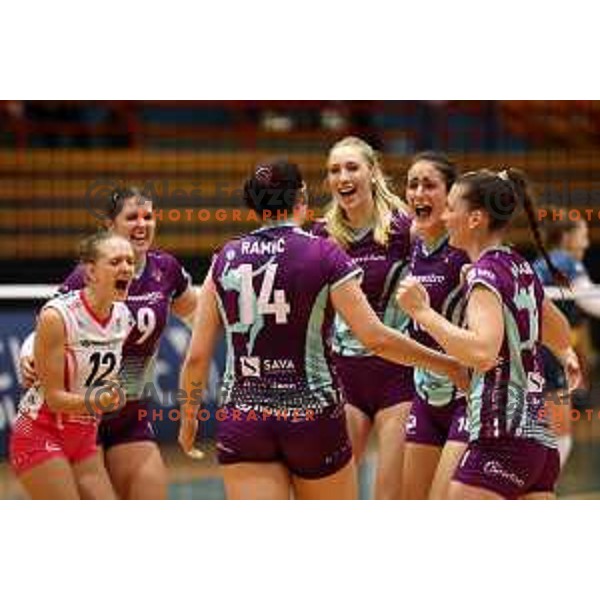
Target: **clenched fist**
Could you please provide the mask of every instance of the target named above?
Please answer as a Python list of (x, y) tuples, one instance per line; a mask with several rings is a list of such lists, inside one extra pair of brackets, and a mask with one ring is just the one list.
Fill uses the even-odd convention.
[(430, 304), (429, 294), (425, 288), (416, 278), (410, 276), (401, 281), (396, 297), (396, 300), (401, 309), (411, 317), (416, 320), (416, 316), (419, 312), (429, 308)]

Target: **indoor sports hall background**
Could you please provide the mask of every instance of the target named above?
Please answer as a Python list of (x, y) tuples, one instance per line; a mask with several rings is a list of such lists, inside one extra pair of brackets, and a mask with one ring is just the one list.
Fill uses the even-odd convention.
[[(202, 281), (212, 251), (226, 238), (253, 225), (232, 220), (229, 209), (238, 206), (242, 181), (256, 161), (271, 156), (285, 156), (299, 163), (307, 178), (313, 204), (319, 209), (326, 203), (322, 185), (327, 148), (347, 134), (360, 135), (382, 152), (384, 165), (397, 190), (402, 190), (406, 166), (413, 152), (428, 149), (446, 151), (461, 169), (522, 167), (534, 183), (540, 201), (564, 208), (563, 218), (583, 218), (589, 222), (592, 244), (585, 261), (593, 280), (600, 280), (600, 102), (582, 101), (159, 101), (0, 101), (0, 498), (20, 498), (22, 493), (3, 460), (20, 390), (17, 378), (17, 357), (20, 343), (33, 326), (36, 309), (73, 266), (78, 239), (98, 228), (101, 198), (114, 186), (122, 181), (142, 186), (157, 202), (158, 244), (183, 261), (196, 283)], [(155, 417), (172, 477), (171, 498), (221, 498), (224, 494), (211, 451), (212, 422), (203, 423), (204, 445), (209, 452), (207, 460), (195, 463), (181, 454), (174, 442), (178, 425), (169, 394), (174, 388), (189, 333), (174, 319), (162, 342), (154, 389)], [(590, 322), (585, 351), (590, 372), (588, 391), (577, 396), (572, 417), (576, 444), (559, 484), (561, 497), (600, 497), (600, 408), (595, 348), (600, 342), (598, 323)], [(530, 257), (532, 248), (526, 227), (515, 226), (513, 240)], [(224, 353), (220, 347), (213, 369), (213, 398)], [(363, 470), (363, 481), (369, 479), (368, 465)]]

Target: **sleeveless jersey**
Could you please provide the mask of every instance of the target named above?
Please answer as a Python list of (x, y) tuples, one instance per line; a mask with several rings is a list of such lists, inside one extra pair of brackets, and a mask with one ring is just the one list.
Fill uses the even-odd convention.
[[(42, 309), (54, 308), (61, 316), (64, 324), (65, 338), (65, 389), (73, 393), (85, 395), (87, 389), (111, 377), (119, 378), (123, 345), (134, 324), (130, 311), (123, 302), (114, 302), (109, 318), (102, 323), (93, 312), (82, 291), (78, 290), (54, 298), (46, 303)], [(35, 418), (44, 404), (43, 390), (39, 384), (34, 384), (24, 396), (19, 405), (19, 412)]]
[[(122, 379), (128, 398), (139, 398), (145, 384), (153, 382), (154, 357), (158, 349), (160, 338), (166, 326), (172, 301), (182, 295), (190, 285), (190, 277), (174, 256), (162, 251), (154, 250), (147, 253), (146, 264), (141, 274), (131, 281), (126, 302), (135, 320), (135, 326), (125, 344), (123, 351), (123, 362)], [(82, 267), (77, 267), (65, 280), (59, 290), (62, 293), (84, 287), (84, 272)]]

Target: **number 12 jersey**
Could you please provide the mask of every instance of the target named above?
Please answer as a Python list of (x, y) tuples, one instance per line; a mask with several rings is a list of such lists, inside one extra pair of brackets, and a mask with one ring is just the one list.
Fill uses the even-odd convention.
[[(135, 324), (132, 316), (125, 303), (115, 302), (108, 318), (102, 321), (92, 310), (82, 290), (77, 290), (54, 298), (45, 304), (42, 311), (52, 308), (60, 314), (63, 320), (65, 336), (65, 348), (64, 387), (68, 391), (78, 394), (85, 395), (87, 389), (110, 379), (118, 379), (124, 342)], [(21, 402), (20, 410), (35, 418), (36, 414), (44, 404), (43, 391), (39, 386), (32, 386)]]

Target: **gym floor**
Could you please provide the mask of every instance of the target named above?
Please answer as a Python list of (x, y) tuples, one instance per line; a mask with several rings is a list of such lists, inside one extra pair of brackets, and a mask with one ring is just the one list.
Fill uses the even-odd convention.
[[(574, 443), (572, 452), (559, 482), (558, 494), (560, 499), (600, 499), (600, 418), (598, 409), (594, 409), (590, 419), (585, 411), (581, 411), (581, 418), (573, 423)], [(183, 454), (177, 446), (168, 446), (163, 448), (163, 455), (171, 475), (169, 494), (170, 499), (224, 499), (223, 483), (218, 471), (214, 449), (209, 446), (205, 447), (206, 457), (201, 461), (194, 461)], [(6, 462), (0, 462), (0, 499), (23, 499), (24, 494)], [(361, 468), (361, 497), (367, 499), (372, 473), (372, 455)]]

